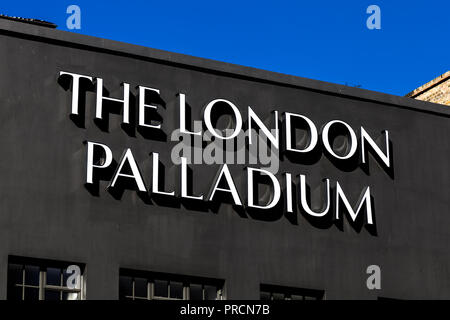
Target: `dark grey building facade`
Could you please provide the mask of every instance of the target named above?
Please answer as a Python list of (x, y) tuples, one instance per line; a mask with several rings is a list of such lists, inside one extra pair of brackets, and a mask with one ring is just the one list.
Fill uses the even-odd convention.
[[(328, 299), (376, 299), (380, 297), (406, 299), (450, 299), (450, 120), (450, 109), (442, 105), (193, 57), (6, 20), (0, 20), (0, 104), (1, 108), (0, 165), (0, 299), (11, 297), (13, 288), (26, 290), (26, 270), (19, 285), (12, 280), (14, 272), (11, 266), (53, 264), (64, 268), (71, 264), (79, 265), (83, 274), (83, 297), (87, 299), (120, 299), (120, 281), (137, 278), (173, 278), (174, 283), (201, 283), (203, 297), (208, 294), (206, 285), (220, 288), (219, 297), (229, 299), (258, 299), (271, 290), (290, 290), (295, 294)], [(185, 201), (180, 195), (180, 166), (172, 164), (171, 151), (177, 142), (170, 139), (180, 122), (180, 94), (185, 96), (189, 122), (202, 119), (206, 104), (217, 99), (227, 99), (237, 106), (243, 118), (243, 127), (248, 126), (248, 105), (268, 127), (274, 127), (273, 109), (278, 111), (280, 145), (285, 145), (286, 113), (302, 114), (314, 123), (319, 135), (316, 148), (307, 154), (282, 150), (277, 176), (281, 189), (279, 204), (271, 210), (252, 210), (246, 201), (248, 164), (228, 166), (242, 201), (239, 206), (229, 197), (208, 199), (221, 166), (217, 164), (190, 164), (191, 193), (204, 196), (203, 200)], [(325, 125), (336, 119), (345, 122), (354, 130), (358, 144), (353, 158), (342, 161), (326, 152), (323, 136)], [(120, 187), (110, 187), (127, 148), (131, 150), (145, 184), (145, 193), (122, 174)], [(307, 197), (317, 213), (325, 195), (316, 191), (325, 185), (323, 179), (330, 180), (330, 206), (325, 216), (311, 216), (299, 205), (300, 187), (298, 175), (305, 175), (307, 182)], [(100, 155), (93, 170), (95, 183), (87, 183), (88, 142), (106, 145), (112, 151), (113, 161), (109, 169), (100, 169), (107, 157)], [(370, 215), (360, 210), (354, 222), (348, 212), (336, 217), (339, 205), (338, 188), (344, 191), (351, 206), (359, 203), (366, 187), (370, 187)], [(129, 84), (129, 122), (125, 124), (121, 103), (104, 99), (102, 119), (96, 119), (97, 79), (103, 79), (104, 96), (124, 100), (124, 83)], [(139, 86), (159, 89), (147, 97), (148, 115), (158, 129), (138, 125)], [(361, 126), (372, 137), (383, 153), (387, 153), (383, 131), (389, 131), (389, 167), (373, 149), (362, 152)], [(159, 196), (152, 193), (152, 155), (159, 153), (161, 189), (175, 192), (174, 196)], [(78, 115), (72, 112), (74, 78), (61, 72), (92, 77), (80, 81)], [(380, 267), (381, 288), (369, 290), (367, 268), (373, 265)], [(351, 152), (346, 134), (330, 143), (334, 151)], [(155, 295), (156, 282), (148, 281), (148, 296)], [(288, 184), (293, 190), (292, 210), (287, 202)], [(285, 173), (292, 174), (292, 185), (285, 182)], [(43, 290), (37, 282), (28, 289)], [(38, 281), (50, 281), (50, 273)]]

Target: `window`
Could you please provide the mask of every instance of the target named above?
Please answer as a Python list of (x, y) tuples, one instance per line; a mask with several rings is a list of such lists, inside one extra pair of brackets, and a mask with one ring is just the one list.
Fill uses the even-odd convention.
[[(7, 300), (79, 300), (84, 299), (85, 286), (83, 280), (84, 265), (77, 263), (21, 257), (9, 256), (8, 263), (8, 275)], [(79, 275), (76, 274), (80, 271)]]
[(288, 287), (262, 284), (260, 287), (260, 299), (263, 300), (322, 300), (324, 296), (324, 291), (322, 290), (307, 289)]
[(185, 276), (170, 274), (138, 271), (126, 269), (120, 269), (119, 292), (119, 298), (122, 300), (223, 300), (223, 281), (215, 279), (196, 277)]

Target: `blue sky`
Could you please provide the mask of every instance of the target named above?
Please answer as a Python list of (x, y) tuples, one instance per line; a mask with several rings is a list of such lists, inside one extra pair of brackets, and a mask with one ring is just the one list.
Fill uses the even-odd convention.
[[(4, 1), (0, 5), (0, 13), (17, 16), (37, 18), (57, 23), (59, 29), (69, 31), (66, 26), (67, 7), (73, 3), (81, 8), (81, 29), (75, 32), (89, 35), (248, 66), (315, 79), (354, 86), (359, 85), (363, 88), (398, 95), (403, 95), (450, 69), (450, 0), (410, 1), (351, 0), (345, 1), (190, 1), (87, 1), (83, 0), (67, 1)], [(381, 8), (381, 30), (369, 30), (366, 26), (367, 15), (366, 8), (373, 4)]]

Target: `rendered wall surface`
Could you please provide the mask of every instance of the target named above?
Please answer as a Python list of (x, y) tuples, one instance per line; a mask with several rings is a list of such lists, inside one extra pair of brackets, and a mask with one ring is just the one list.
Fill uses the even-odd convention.
[[(393, 297), (398, 298), (450, 298), (450, 164), (450, 112), (435, 104), (201, 59), (7, 21), (0, 22), (0, 298), (6, 298), (7, 261), (9, 255), (76, 261), (87, 264), (87, 299), (118, 299), (119, 267), (224, 279), (227, 299), (259, 299), (259, 283), (325, 290), (326, 299)], [(125, 148), (131, 148), (145, 177), (150, 177), (149, 152), (159, 152), (163, 163), (170, 164), (170, 132), (178, 126), (177, 95), (184, 92), (192, 109), (192, 119), (199, 119), (205, 103), (220, 97), (236, 102), (245, 118), (249, 104), (264, 119), (269, 118), (271, 109), (299, 113), (307, 116), (319, 126), (333, 119), (344, 120), (356, 130), (362, 126), (375, 136), (388, 129), (393, 151), (394, 170), (389, 176), (370, 155), (368, 173), (358, 167), (346, 171), (338, 167), (323, 155), (312, 164), (297, 163), (285, 158), (279, 170), (306, 175), (312, 187), (319, 186), (323, 178), (338, 180), (354, 204), (364, 186), (370, 186), (374, 200), (376, 236), (363, 228), (358, 233), (344, 220), (342, 231), (334, 224), (324, 227), (310, 222), (297, 210), (291, 217), (281, 211), (280, 216), (241, 216), (224, 203), (216, 212), (190, 209), (180, 204), (169, 206), (156, 203), (147, 204), (133, 191), (126, 191), (117, 199), (105, 190), (108, 182), (102, 181), (97, 196), (85, 188), (86, 140), (108, 144), (117, 161)], [(109, 114), (109, 128), (100, 128), (94, 121), (95, 93), (88, 92), (84, 129), (69, 118), (71, 93), (57, 83), (59, 70), (102, 77), (112, 97), (122, 97), (120, 82), (159, 88), (166, 108), (160, 108), (165, 137), (145, 137), (138, 131), (128, 133), (121, 128), (121, 115)], [(193, 166), (195, 193), (206, 193), (219, 165)], [(382, 273), (381, 291), (366, 289), (366, 267), (373, 264), (380, 265)], [(243, 166), (230, 166), (242, 193)], [(173, 172), (166, 165), (168, 180)]]

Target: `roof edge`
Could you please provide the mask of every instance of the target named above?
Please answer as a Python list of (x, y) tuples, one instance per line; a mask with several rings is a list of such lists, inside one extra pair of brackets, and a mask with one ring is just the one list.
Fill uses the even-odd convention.
[(450, 79), (450, 71), (448, 71), (428, 82), (417, 88), (405, 95), (407, 97), (415, 98), (416, 97), (426, 92), (436, 86), (444, 82), (449, 79)]
[(45, 27), (51, 28), (55, 28), (58, 26), (57, 25), (51, 22), (39, 19), (32, 18), (28, 18), (13, 16), (6, 15), (4, 14), (0, 14), (0, 19), (3, 19), (15, 21), (23, 23), (27, 23)]
[(414, 99), (409, 97), (405, 97), (364, 89), (337, 84), (285, 74), (208, 59), (191, 56), (122, 42), (44, 27), (22, 23), (10, 20), (0, 19), (0, 34), (4, 34), (14, 36), (66, 45), (76, 46), (85, 49), (129, 56), (135, 58), (151, 60), (182, 67), (217, 73), (232, 77), (245, 78), (250, 80), (263, 82), (318, 91), (325, 93), (390, 105), (443, 116), (450, 117), (450, 108), (446, 108), (439, 104)]

